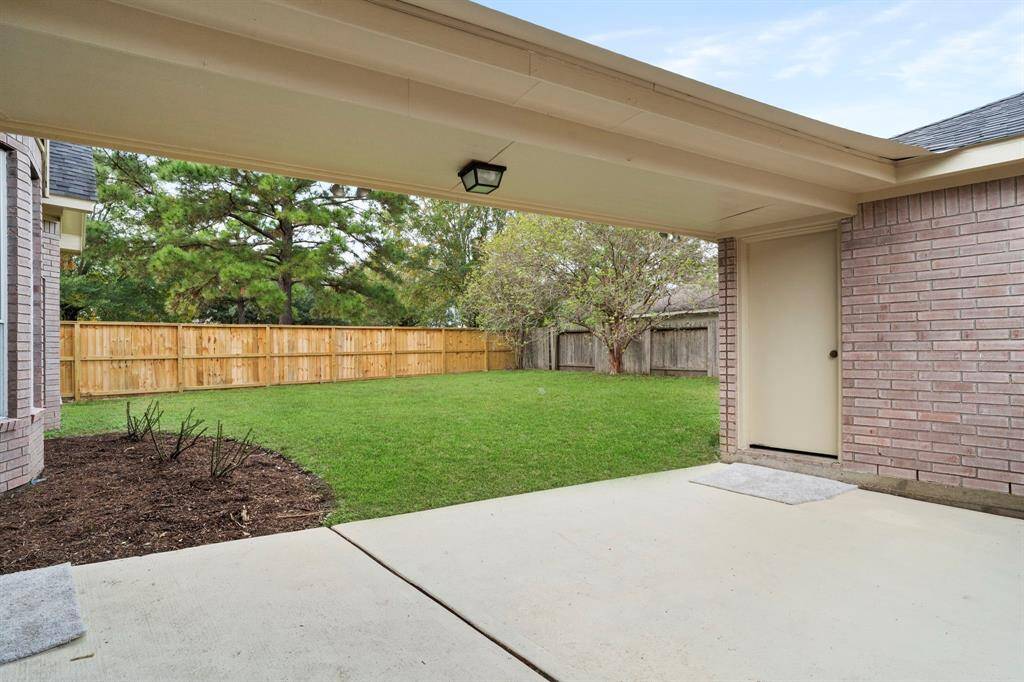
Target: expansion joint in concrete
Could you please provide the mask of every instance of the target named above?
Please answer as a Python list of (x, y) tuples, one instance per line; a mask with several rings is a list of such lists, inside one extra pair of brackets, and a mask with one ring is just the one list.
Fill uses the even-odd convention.
[(361, 545), (342, 533), (336, 527), (330, 527), (332, 531), (376, 563), (396, 577), (450, 613), (471, 628), (549, 682), (559, 682), (554, 676), (544, 670), (535, 663), (514, 649), (506, 643), (489, 633), (450, 605), (388, 564)]

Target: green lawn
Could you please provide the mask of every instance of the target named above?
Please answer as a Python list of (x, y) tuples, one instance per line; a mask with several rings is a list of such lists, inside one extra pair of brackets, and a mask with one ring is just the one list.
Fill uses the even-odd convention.
[[(705, 378), (613, 377), (584, 373), (522, 371), (481, 373), (345, 383), (197, 392), (159, 396), (166, 429), (194, 406), (198, 416), (212, 423), (223, 419), (226, 433), (240, 437), (251, 426), (259, 443), (287, 455), (327, 481), (336, 493), (337, 507), (330, 523), (389, 515), (481, 499), (705, 463), (716, 458), (718, 421), (717, 381)], [(101, 400), (63, 406), (63, 428), (49, 437), (121, 430), (124, 422), (124, 400)], [(151, 396), (133, 399), (133, 410), (141, 413)]]

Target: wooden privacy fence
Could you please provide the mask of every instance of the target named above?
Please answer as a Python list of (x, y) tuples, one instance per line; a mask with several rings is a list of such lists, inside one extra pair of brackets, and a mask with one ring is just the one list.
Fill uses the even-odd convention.
[(514, 354), (496, 337), (478, 329), (185, 324), (106, 322), (61, 322), (61, 394), (66, 398), (94, 397), (227, 388), (327, 382), (509, 369), (515, 365)]
[[(623, 357), (623, 372), (631, 374), (647, 374), (681, 376), (718, 376), (717, 333), (718, 320), (715, 311), (668, 315), (627, 347)], [(553, 329), (540, 329), (533, 333), (525, 351), (523, 360), (525, 368), (571, 371), (593, 371), (607, 373), (610, 369), (605, 347), (587, 331), (580, 329), (559, 330)]]

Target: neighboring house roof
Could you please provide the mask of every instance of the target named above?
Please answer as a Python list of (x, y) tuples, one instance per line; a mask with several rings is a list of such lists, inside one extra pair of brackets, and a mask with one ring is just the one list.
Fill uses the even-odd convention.
[(92, 147), (51, 140), (49, 144), (49, 189), (51, 194), (93, 201), (97, 200), (96, 177)]
[(999, 139), (1024, 135), (1024, 91), (949, 118), (894, 136), (892, 140), (920, 146), (934, 152), (941, 152)]
[(671, 294), (658, 300), (650, 310), (650, 314), (657, 315), (672, 315), (682, 313), (708, 312), (717, 310), (717, 290), (702, 287), (682, 286)]

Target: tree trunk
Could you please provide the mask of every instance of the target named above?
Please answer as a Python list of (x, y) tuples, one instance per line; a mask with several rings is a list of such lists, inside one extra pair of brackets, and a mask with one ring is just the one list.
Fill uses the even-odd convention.
[(246, 301), (243, 297), (239, 297), (236, 302), (236, 324), (245, 324), (246, 305)]
[(281, 241), (279, 257), (282, 270), (278, 276), (278, 285), (285, 297), (285, 304), (279, 316), (279, 325), (294, 325), (293, 312), (293, 282), (289, 269), (292, 263), (294, 230), (290, 221), (284, 218), (278, 218), (278, 229), (281, 235)]
[(283, 276), (279, 278), (279, 286), (285, 297), (285, 304), (279, 316), (279, 324), (284, 325), (291, 325), (294, 323), (293, 316), (293, 283), (290, 277)]
[(610, 369), (609, 373), (612, 375), (617, 375), (622, 373), (623, 365), (623, 349), (617, 346), (614, 346), (609, 349), (609, 361)]
[[(530, 339), (531, 331), (521, 329), (517, 331), (515, 342), (511, 344), (515, 353), (515, 365), (517, 369), (525, 369), (525, 358)], [(509, 341), (507, 335), (504, 340), (507, 342)]]

